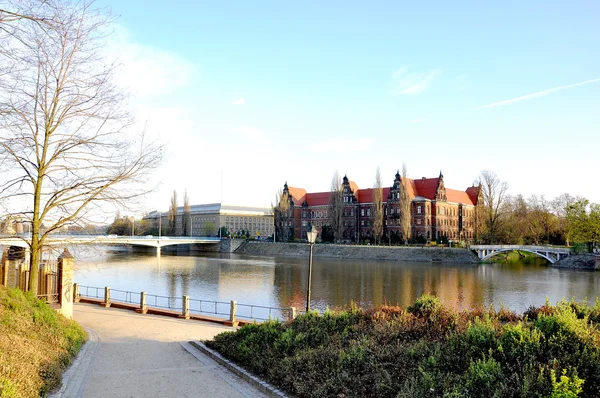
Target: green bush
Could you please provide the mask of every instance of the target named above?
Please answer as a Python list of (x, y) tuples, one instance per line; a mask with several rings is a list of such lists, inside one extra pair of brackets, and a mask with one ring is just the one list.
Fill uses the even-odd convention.
[(600, 333), (590, 318), (599, 305), (591, 308), (585, 304), (561, 303), (530, 309), (525, 317), (507, 311), (490, 309), (456, 312), (444, 307), (435, 296), (423, 295), (406, 311), (400, 308), (387, 306), (369, 310), (355, 308), (337, 312), (329, 311), (322, 315), (312, 312), (286, 323), (273, 321), (245, 326), (237, 331), (221, 334), (207, 344), (248, 369), (262, 376), (292, 395), (300, 397), (362, 397), (366, 396), (389, 397), (480, 397), (535, 397), (600, 396)]
[(553, 390), (549, 398), (574, 398), (578, 396), (582, 391), (582, 384), (585, 382), (576, 375), (573, 376), (572, 381), (566, 374), (566, 369), (563, 369), (562, 375), (560, 376), (560, 380), (556, 380), (556, 375), (554, 370), (551, 370), (551, 378)]

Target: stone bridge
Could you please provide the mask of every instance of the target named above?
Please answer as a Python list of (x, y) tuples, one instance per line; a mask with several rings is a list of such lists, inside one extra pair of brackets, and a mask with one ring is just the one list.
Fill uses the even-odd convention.
[(501, 252), (516, 251), (522, 251), (532, 253), (546, 259), (553, 264), (565, 257), (570, 255), (572, 249), (564, 247), (541, 246), (519, 245), (472, 245), (468, 248), (476, 253), (479, 259), (483, 261), (487, 260)]

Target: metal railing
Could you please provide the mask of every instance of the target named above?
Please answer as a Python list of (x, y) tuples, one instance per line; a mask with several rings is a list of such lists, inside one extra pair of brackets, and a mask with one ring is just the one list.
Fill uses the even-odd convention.
[[(111, 289), (111, 297), (113, 301), (126, 302), (124, 303), (136, 304), (140, 303), (140, 299), (141, 293), (139, 293), (114, 289)], [(134, 300), (134, 296), (138, 297)], [(104, 295), (104, 289), (102, 289), (103, 293)]]
[(241, 304), (234, 301), (227, 302), (199, 299), (192, 299), (188, 296), (179, 297), (158, 295), (114, 289), (80, 285), (74, 284), (74, 301), (78, 301), (82, 297), (102, 299), (105, 305), (109, 306), (113, 302), (139, 305), (140, 310), (145, 311), (149, 308), (166, 309), (180, 312), (183, 317), (189, 318), (190, 314), (208, 314), (217, 316), (234, 323), (239, 319), (257, 321), (266, 321), (271, 319), (288, 320), (294, 319), (299, 312), (293, 307), (283, 308), (249, 304)]

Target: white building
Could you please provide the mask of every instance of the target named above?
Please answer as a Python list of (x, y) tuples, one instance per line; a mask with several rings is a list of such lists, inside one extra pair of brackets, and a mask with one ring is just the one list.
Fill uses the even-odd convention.
[[(192, 205), (190, 213), (190, 225), (187, 226), (188, 230), (184, 234), (183, 227), (183, 220), (184, 212), (183, 207), (178, 207), (175, 229), (176, 236), (219, 236), (219, 231), (221, 227), (225, 227), (229, 233), (241, 235), (242, 231), (249, 232), (249, 237), (267, 237), (272, 235), (274, 230), (274, 224), (272, 210), (271, 208), (239, 206), (217, 203), (212, 204)], [(161, 235), (169, 235), (169, 227), (168, 212), (161, 212), (153, 211), (143, 218), (147, 220), (153, 220), (160, 225)], [(159, 213), (161, 219), (159, 224)]]

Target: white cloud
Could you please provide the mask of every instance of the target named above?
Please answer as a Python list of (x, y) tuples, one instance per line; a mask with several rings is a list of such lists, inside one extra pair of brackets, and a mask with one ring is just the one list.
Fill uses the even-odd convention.
[(434, 69), (430, 71), (422, 72), (409, 72), (407, 67), (401, 67), (391, 74), (394, 82), (394, 92), (398, 94), (417, 94), (421, 93), (427, 89), (435, 78), (442, 72), (438, 69)]
[(236, 97), (232, 102), (233, 105), (244, 105), (246, 104), (246, 100), (242, 97)]
[(242, 125), (239, 129), (240, 134), (244, 135), (251, 140), (259, 143), (266, 144), (270, 143), (270, 139), (269, 139), (264, 131), (255, 128), (250, 126)]
[(330, 138), (325, 140), (319, 141), (312, 144), (312, 149), (314, 152), (325, 153), (337, 152), (342, 153), (352, 152), (364, 150), (368, 148), (374, 140), (372, 139), (359, 139), (337, 138)]
[(478, 109), (490, 108), (500, 106), (508, 105), (522, 101), (542, 97), (559, 91), (589, 84), (594, 83), (600, 82), (600, 78), (597, 78), (569, 85), (556, 87), (536, 92), (510, 99), (492, 103), (482, 106)]
[(178, 54), (167, 50), (142, 44), (133, 40), (129, 31), (121, 26), (117, 26), (112, 34), (105, 50), (109, 60), (115, 60), (119, 66), (116, 75), (116, 83), (138, 96), (154, 96), (172, 93), (177, 89), (186, 86), (190, 81), (196, 69), (193, 64)]

